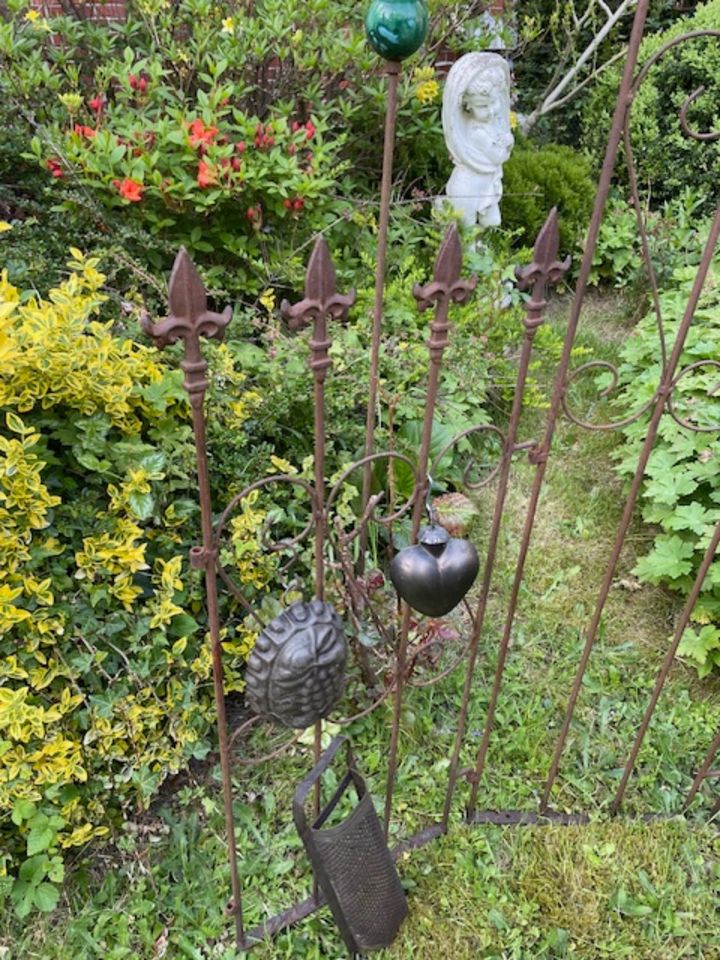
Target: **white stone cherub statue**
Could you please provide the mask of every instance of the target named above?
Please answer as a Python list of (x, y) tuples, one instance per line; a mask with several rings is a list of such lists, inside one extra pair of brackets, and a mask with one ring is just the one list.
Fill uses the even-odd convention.
[(442, 117), (445, 140), (455, 168), (446, 186), (446, 195), (453, 207), (462, 213), (463, 220), (467, 225), (496, 226), (501, 223), (499, 203), (502, 195), (503, 164), (508, 159), (514, 143), (510, 121), (510, 71), (507, 63), (498, 53), (474, 52), (463, 56), (453, 65), (446, 78), (443, 98)]

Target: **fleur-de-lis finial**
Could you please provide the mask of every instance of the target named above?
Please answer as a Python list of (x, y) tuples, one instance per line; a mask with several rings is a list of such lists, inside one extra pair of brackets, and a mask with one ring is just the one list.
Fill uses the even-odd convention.
[(201, 336), (221, 340), (232, 315), (232, 308), (228, 306), (222, 314), (208, 311), (206, 290), (194, 264), (186, 250), (183, 246), (177, 255), (169, 281), (168, 294), (169, 313), (166, 319), (153, 323), (146, 313), (141, 319), (141, 327), (154, 341), (159, 350), (182, 339), (185, 347), (185, 356), (180, 366), (186, 374), (184, 386), (190, 395), (191, 403), (200, 403), (208, 384), (206, 377), (207, 363), (202, 356), (199, 340)]
[(534, 248), (534, 258), (532, 263), (515, 271), (520, 291), (532, 290), (527, 306), (527, 315), (524, 320), (525, 326), (529, 328), (537, 326), (543, 322), (543, 312), (546, 305), (545, 299), (547, 286), (556, 284), (568, 270), (571, 262), (569, 255), (564, 261), (558, 260), (559, 236), (557, 207), (553, 207), (537, 236)]
[(435, 261), (432, 281), (426, 285), (414, 284), (413, 293), (420, 310), (425, 310), (435, 303), (437, 307), (436, 314), (431, 324), (431, 334), (429, 342), (430, 355), (433, 362), (439, 364), (444, 350), (448, 345), (448, 333), (450, 326), (448, 319), (448, 308), (451, 301), (457, 303), (467, 303), (477, 284), (475, 276), (466, 281), (460, 278), (462, 263), (462, 250), (456, 223), (453, 222), (447, 230)]
[(312, 351), (311, 366), (317, 379), (324, 380), (326, 371), (330, 363), (328, 353), (330, 341), (327, 335), (327, 318), (344, 319), (349, 307), (355, 302), (355, 293), (352, 289), (348, 295), (338, 294), (336, 290), (336, 275), (325, 238), (321, 235), (317, 239), (307, 267), (304, 299), (295, 305), (290, 305), (287, 300), (282, 302), (281, 307), (282, 314), (292, 330), (302, 329), (313, 323), (313, 335), (309, 345)]
[(453, 222), (447, 230), (435, 261), (432, 281), (426, 285), (414, 284), (413, 295), (418, 302), (419, 309), (423, 310), (442, 299), (447, 299), (457, 303), (466, 303), (478, 283), (474, 276), (467, 280), (460, 279), (462, 264), (462, 250), (458, 233), (457, 224)]

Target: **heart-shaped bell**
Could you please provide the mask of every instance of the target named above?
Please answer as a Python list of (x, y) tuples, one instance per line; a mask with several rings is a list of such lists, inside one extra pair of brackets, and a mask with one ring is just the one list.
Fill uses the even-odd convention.
[(450, 537), (447, 531), (437, 525), (429, 525), (420, 531), (417, 544), (401, 550), (393, 559), (390, 566), (390, 577), (398, 595), (417, 611), (432, 617), (441, 617), (450, 612), (464, 597), (472, 585), (478, 573), (479, 561), (475, 547), (467, 540)]

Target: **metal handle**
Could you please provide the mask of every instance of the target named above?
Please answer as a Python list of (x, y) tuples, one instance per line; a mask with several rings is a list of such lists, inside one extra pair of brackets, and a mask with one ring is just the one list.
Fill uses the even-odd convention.
[(355, 767), (355, 762), (350, 743), (345, 736), (340, 735), (334, 738), (320, 760), (305, 779), (296, 788), (293, 801), (293, 816), (296, 827), (301, 836), (306, 834), (309, 830), (305, 810), (305, 801), (316, 783), (327, 770), (344, 742), (347, 749), (348, 770), (331, 800), (312, 826), (320, 826), (332, 811), (351, 781), (355, 784), (358, 793), (361, 797), (366, 791), (365, 783)]

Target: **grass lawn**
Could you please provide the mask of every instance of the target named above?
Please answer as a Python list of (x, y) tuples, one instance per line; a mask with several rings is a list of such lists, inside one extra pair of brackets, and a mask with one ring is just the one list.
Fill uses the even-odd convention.
[[(632, 958), (638, 960), (720, 957), (720, 849), (716, 827), (705, 822), (713, 787), (705, 785), (687, 820), (675, 816), (645, 824), (634, 815), (650, 811), (676, 813), (720, 720), (718, 680), (700, 682), (681, 662), (674, 666), (629, 787), (623, 816), (612, 820), (606, 811), (651, 690), (681, 600), (636, 582), (630, 570), (648, 535), (638, 524), (631, 529), (583, 687), (553, 799), (555, 809), (591, 813), (589, 826), (465, 827), (460, 820), (466, 789), (459, 787), (450, 835), (401, 859), (400, 868), (409, 896), (410, 916), (393, 948), (377, 956), (388, 958)], [(480, 800), (481, 808), (536, 808), (597, 590), (624, 498), (613, 468), (614, 435), (588, 433), (562, 420), (551, 457), (523, 587)], [(229, 927), (220, 910), (228, 895), (218, 770), (210, 767), (189, 776), (148, 814), (124, 826), (113, 848), (95, 849), (76, 869), (57, 914), (20, 923), (7, 915), (0, 930), (0, 960), (234, 957)], [(308, 892), (306, 861), (290, 819), (292, 790), (310, 767), (310, 746), (300, 745), (273, 768), (237, 769), (236, 808), (247, 920), (251, 925)], [(394, 831), (404, 836), (441, 817), (447, 764), (463, 680), (462, 668), (434, 687), (407, 691)], [(479, 742), (533, 468), (518, 457), (477, 671), (463, 765), (471, 763)], [(346, 957), (327, 909), (254, 952), (259, 959)], [(360, 765), (377, 800), (382, 799), (391, 707), (382, 707), (349, 729)], [(627, 306), (608, 298), (589, 305), (580, 342), (590, 357), (612, 358), (626, 330)], [(544, 411), (532, 410), (523, 419), (521, 439), (539, 435)], [(554, 322), (564, 326), (566, 303), (553, 307)], [(481, 505), (483, 517), (490, 513), (493, 490)], [(476, 536), (482, 557), (483, 530)]]

